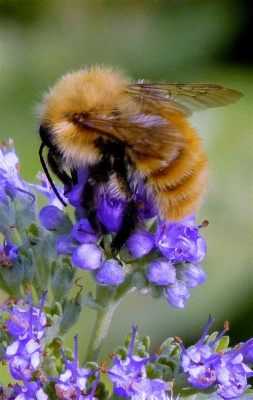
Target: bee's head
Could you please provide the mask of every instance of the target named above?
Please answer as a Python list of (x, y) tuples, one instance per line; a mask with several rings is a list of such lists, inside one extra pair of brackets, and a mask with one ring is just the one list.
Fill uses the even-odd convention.
[(40, 135), (44, 144), (49, 147), (54, 146), (62, 155), (63, 159), (68, 166), (75, 167), (96, 162), (98, 155), (97, 150), (94, 143), (100, 134), (89, 128), (89, 121), (96, 118), (102, 118), (115, 112), (115, 108), (120, 112), (124, 110), (129, 106), (126, 102), (125, 93), (125, 85), (129, 83), (121, 74), (114, 72), (110, 69), (95, 67), (94, 68), (67, 74), (61, 78), (45, 97), (40, 113), (41, 117)]

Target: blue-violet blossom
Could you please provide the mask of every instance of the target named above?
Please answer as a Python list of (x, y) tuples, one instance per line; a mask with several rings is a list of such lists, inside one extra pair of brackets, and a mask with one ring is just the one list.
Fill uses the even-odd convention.
[(219, 341), (226, 331), (227, 327), (212, 341), (207, 341), (206, 336), (213, 320), (210, 316), (200, 339), (197, 344), (186, 349), (181, 342), (182, 354), (181, 365), (183, 370), (187, 375), (189, 383), (196, 388), (202, 390), (215, 385), (217, 386), (217, 394), (224, 399), (233, 399), (242, 395), (247, 388), (247, 379), (253, 375), (253, 371), (249, 367), (244, 361), (244, 357), (253, 346), (252, 340), (234, 349), (221, 351), (217, 350), (217, 346)]

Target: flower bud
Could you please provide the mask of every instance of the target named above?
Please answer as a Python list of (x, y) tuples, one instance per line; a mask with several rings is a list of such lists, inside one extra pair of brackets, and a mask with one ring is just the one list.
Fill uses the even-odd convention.
[(78, 221), (73, 227), (71, 234), (72, 237), (78, 241), (78, 242), (83, 244), (88, 243), (94, 243), (99, 239), (99, 235), (95, 232), (87, 218), (83, 218)]
[(175, 282), (176, 278), (176, 272), (175, 268), (172, 263), (165, 259), (159, 259), (152, 262), (148, 265), (147, 276), (149, 281), (157, 285), (166, 286)]
[(165, 297), (170, 304), (171, 305), (175, 307), (182, 308), (184, 308), (186, 300), (190, 297), (190, 293), (186, 286), (184, 282), (177, 280), (176, 280), (173, 285), (165, 289)]
[(154, 245), (154, 240), (153, 235), (147, 232), (143, 231), (143, 232), (136, 233), (130, 236), (130, 237), (127, 242), (127, 246), (132, 256), (138, 258), (142, 257), (149, 253), (152, 249)]
[(96, 281), (102, 285), (118, 285), (120, 284), (124, 281), (125, 275), (123, 267), (116, 260), (110, 259), (112, 260), (107, 260), (102, 266), (101, 268), (96, 275)]
[(88, 270), (92, 270), (96, 269), (100, 267), (103, 260), (103, 254), (101, 248), (95, 244), (82, 244), (73, 252), (72, 259), (73, 264), (78, 267), (82, 269)]
[(39, 217), (41, 224), (47, 229), (52, 231), (56, 231), (59, 234), (69, 233), (70, 230), (72, 226), (72, 224), (68, 216), (65, 212), (61, 210), (57, 207), (52, 205), (48, 205), (48, 206), (43, 207), (40, 212)]

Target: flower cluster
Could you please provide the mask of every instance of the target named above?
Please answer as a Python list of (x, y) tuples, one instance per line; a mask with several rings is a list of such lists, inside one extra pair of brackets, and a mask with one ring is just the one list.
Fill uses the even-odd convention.
[(43, 390), (41, 386), (41, 382), (37, 381), (37, 382), (33, 381), (29, 382), (30, 381), (24, 381), (24, 386), (22, 386), (18, 384), (13, 385), (11, 393), (8, 396), (8, 400), (35, 400), (33, 399), (40, 400), (46, 400), (49, 398), (48, 397)]
[[(20, 301), (10, 307), (1, 307), (2, 311), (10, 316), (2, 327), (11, 339), (5, 351), (6, 358), (12, 378), (22, 382), (9, 385), (9, 390), (0, 386), (0, 394), (5, 395), (4, 399), (9, 400), (49, 400), (48, 393), (55, 399), (61, 400), (73, 398), (77, 400), (89, 400), (108, 399), (106, 391), (100, 380), (101, 372), (106, 373), (112, 384), (114, 396), (130, 400), (179, 400), (171, 392), (181, 394), (180, 382), (183, 382), (178, 372), (183, 371), (188, 380), (189, 387), (215, 394), (222, 399), (232, 399), (239, 398), (249, 387), (247, 381), (253, 374), (251, 367), (253, 362), (253, 338), (239, 345), (232, 349), (228, 347), (228, 339), (224, 335), (228, 328), (227, 323), (220, 334), (207, 335), (213, 320), (210, 316), (201, 338), (196, 344), (186, 349), (179, 339), (169, 338), (161, 346), (157, 354), (148, 355), (149, 341), (147, 337), (139, 340), (137, 330), (137, 326), (133, 326), (131, 336), (126, 337), (125, 346), (117, 348), (115, 353), (111, 353), (112, 365), (108, 370), (102, 362), (101, 369), (94, 363), (89, 363), (84, 367), (79, 367), (78, 350), (78, 336), (74, 337), (74, 353), (67, 356), (59, 345), (59, 339), (53, 338), (52, 342), (46, 345), (41, 343), (45, 338), (47, 318), (45, 312), (45, 294), (43, 294), (38, 309), (30, 302), (29, 306)], [(52, 362), (57, 365), (57, 377), (44, 372)]]
[(11, 200), (20, 199), (27, 193), (27, 186), (20, 176), (19, 171), (19, 161), (14, 149), (12, 140), (9, 140), (7, 144), (3, 144), (0, 149), (0, 222), (0, 231), (4, 237), (3, 244), (0, 244), (0, 265), (4, 267), (8, 267), (12, 266), (13, 261), (17, 259), (19, 249), (10, 239), (10, 227), (15, 227), (15, 222), (11, 208)]
[[(46, 316), (43, 310), (46, 294), (46, 292), (41, 299), (39, 308), (36, 308), (32, 303), (28, 306), (25, 304), (14, 304), (11, 309), (4, 307), (0, 308), (11, 316), (6, 322), (5, 329), (15, 340), (8, 345), (5, 353), (8, 363), (11, 376), (15, 379), (23, 382), (25, 387), (24, 387), (18, 385), (14, 386), (14, 393), (23, 393), (23, 397), (25, 399), (32, 399), (30, 391), (25, 396), (24, 394), (27, 390), (27, 387), (33, 387), (32, 392), (37, 391), (43, 393), (42, 389), (34, 382), (30, 382), (34, 375), (41, 365), (42, 361), (42, 354), (43, 348), (41, 344), (41, 340), (45, 332), (46, 326)], [(43, 394), (42, 399), (48, 397)]]
[(2, 202), (6, 196), (6, 192), (14, 197), (18, 196), (22, 192), (27, 190), (27, 185), (20, 176), (19, 171), (19, 160), (15, 152), (14, 145), (13, 141), (10, 139), (7, 144), (2, 144), (0, 151), (0, 177), (1, 199)]
[(115, 355), (112, 367), (108, 370), (108, 374), (113, 384), (113, 390), (115, 395), (130, 399), (141, 399), (146, 400), (151, 399), (169, 399), (168, 394), (169, 387), (163, 379), (149, 379), (147, 376), (146, 366), (151, 360), (156, 358), (156, 355), (144, 357), (134, 353), (134, 348), (137, 331), (137, 327), (133, 327), (131, 340), (128, 351), (124, 358), (119, 357), (119, 355)]
[[(59, 377), (56, 381), (55, 391), (57, 398), (62, 399), (66, 399), (73, 398), (83, 400), (87, 399), (91, 400), (95, 399), (95, 394), (96, 388), (98, 383), (99, 375), (98, 371), (92, 371), (86, 368), (80, 368), (78, 358), (78, 338), (76, 335), (74, 338), (75, 347), (74, 348), (74, 356), (73, 361), (69, 361), (66, 357), (63, 351), (61, 351), (62, 357), (64, 361), (65, 367), (65, 371)], [(87, 385), (89, 378), (95, 376), (95, 380), (92, 388), (88, 394), (88, 389)]]
[[(98, 370), (91, 370), (87, 368), (79, 368), (78, 353), (78, 339), (75, 335), (75, 347), (73, 361), (67, 359), (63, 350), (61, 348), (59, 354), (57, 340), (54, 340), (46, 351), (45, 342), (45, 338), (47, 322), (47, 318), (44, 311), (46, 294), (45, 292), (40, 300), (39, 309), (33, 305), (30, 295), (29, 298), (30, 305), (25, 304), (22, 299), (9, 307), (1, 306), (1, 310), (10, 315), (4, 324), (3, 328), (10, 338), (10, 343), (5, 350), (5, 357), (8, 364), (11, 377), (16, 380), (21, 381), (22, 385), (18, 383), (10, 385), (11, 389), (8, 394), (8, 400), (30, 400), (34, 399), (41, 400), (46, 400), (48, 397), (45, 390), (51, 382), (55, 382), (54, 389), (56, 398), (61, 400), (66, 399), (73, 398), (81, 400), (96, 400), (95, 393), (99, 378)], [(60, 373), (59, 379), (43, 374), (43, 366), (48, 358), (51, 347), (51, 355), (58, 353), (63, 361), (64, 372)], [(55, 354), (52, 359), (55, 361)]]
[(213, 320), (210, 316), (207, 324), (201, 337), (197, 344), (186, 349), (181, 342), (182, 354), (182, 358), (181, 363), (183, 371), (187, 374), (189, 383), (194, 387), (203, 390), (213, 386), (217, 386), (217, 393), (224, 399), (231, 399), (236, 398), (243, 394), (247, 388), (247, 379), (253, 376), (253, 370), (248, 366), (249, 358), (247, 361), (246, 357), (253, 348), (253, 340), (251, 339), (247, 342), (238, 346), (233, 349), (221, 348), (220, 340), (227, 330), (227, 325), (222, 332), (214, 338), (210, 337), (209, 340), (206, 336)]
[[(195, 227), (195, 219), (193, 215), (180, 222), (173, 222), (159, 219), (154, 202), (148, 195), (142, 182), (133, 180), (131, 184), (138, 210), (138, 230), (132, 233), (116, 258), (110, 253), (109, 248), (113, 238), (122, 226), (122, 222), (126, 201), (118, 197), (113, 190), (105, 192), (98, 187), (96, 191), (96, 218), (105, 233), (102, 236), (101, 229), (95, 229), (89, 220), (82, 205), (86, 200), (82, 198), (88, 177), (88, 169), (80, 168), (77, 173), (78, 182), (69, 188), (65, 188), (65, 192), (71, 205), (75, 207), (77, 219), (70, 232), (59, 236), (56, 245), (56, 251), (58, 255), (71, 255), (72, 263), (78, 268), (92, 272), (97, 284), (109, 286), (117, 286), (123, 283), (130, 269), (126, 266), (130, 263), (135, 266), (135, 270), (141, 270), (146, 282), (146, 287), (151, 289), (157, 287), (171, 305), (182, 309), (190, 295), (189, 289), (201, 284), (206, 280), (206, 275), (200, 264), (206, 253), (206, 243), (199, 231), (207, 222)], [(55, 232), (64, 222), (64, 212), (51, 205), (42, 209), (40, 215), (40, 221), (45, 228)], [(105, 240), (108, 245), (105, 249)]]
[[(126, 338), (124, 346), (118, 347), (112, 355), (112, 365), (107, 369), (104, 362), (100, 369), (96, 362), (98, 353), (108, 329), (112, 313), (125, 294), (137, 288), (143, 293), (164, 296), (170, 305), (183, 308), (190, 295), (190, 289), (205, 282), (206, 276), (200, 265), (206, 253), (206, 243), (200, 232), (207, 222), (196, 227), (193, 215), (179, 222), (161, 220), (152, 198), (148, 195), (142, 182), (133, 177), (130, 183), (132, 192), (138, 211), (136, 228), (116, 255), (111, 248), (115, 236), (123, 227), (126, 200), (118, 196), (113, 187), (106, 191), (102, 187), (95, 188), (96, 208), (92, 219), (86, 212), (84, 190), (89, 177), (87, 168), (80, 168), (77, 172), (77, 183), (59, 190), (60, 196), (66, 195), (75, 210), (76, 222), (72, 222), (44, 175), (39, 175), (40, 185), (27, 184), (20, 176), (18, 160), (11, 141), (0, 149), (0, 231), (4, 240), (0, 247), (0, 288), (10, 296), (5, 305), (0, 307), (0, 360), (9, 367), (10, 376), (13, 382), (6, 388), (0, 382), (0, 398), (4, 400), (68, 400), (105, 400), (109, 398), (121, 398), (136, 400), (177, 400), (182, 395), (202, 393), (201, 398), (213, 398), (229, 399), (240, 398), (249, 388), (248, 381), (253, 375), (253, 338), (233, 348), (228, 348), (228, 340), (225, 334), (227, 327), (219, 334), (207, 335), (213, 320), (209, 317), (207, 325), (199, 341), (193, 346), (186, 349), (179, 339), (167, 338), (155, 355), (149, 355), (149, 338), (138, 339), (137, 327), (132, 328), (132, 334)], [(87, 364), (82, 365), (78, 359), (78, 338), (74, 338), (74, 352), (61, 348), (65, 335), (76, 322), (85, 304), (97, 311), (97, 319), (86, 357)], [(77, 268), (91, 272), (96, 284), (96, 299), (89, 293), (82, 297), (80, 289), (75, 297), (69, 298), (73, 285), (80, 286), (75, 276)], [(40, 225), (37, 218), (35, 189), (46, 196), (48, 204), (39, 211)], [(105, 372), (113, 387), (113, 393), (109, 393), (100, 377)], [(53, 302), (45, 302), (47, 289), (52, 293)], [(40, 300), (37, 308), (32, 300), (32, 296)]]

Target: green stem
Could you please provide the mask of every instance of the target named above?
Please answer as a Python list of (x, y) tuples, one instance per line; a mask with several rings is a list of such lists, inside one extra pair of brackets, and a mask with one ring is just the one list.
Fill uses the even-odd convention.
[(113, 315), (113, 314), (117, 307), (120, 303), (123, 298), (132, 288), (132, 277), (130, 274), (125, 280), (123, 284), (118, 287), (116, 291), (112, 292), (106, 287), (97, 286), (97, 296), (96, 300), (97, 304), (101, 306), (97, 313), (95, 324), (90, 340), (88, 347), (87, 353), (84, 360), (83, 364), (89, 361), (97, 361), (99, 353), (101, 349), (103, 342), (106, 337), (109, 330)]
[(119, 302), (113, 302), (105, 309), (101, 310), (97, 312), (96, 320), (95, 325), (91, 337), (87, 352), (84, 362), (84, 365), (88, 361), (97, 361), (100, 350), (104, 340), (107, 335), (115, 309), (116, 309)]

